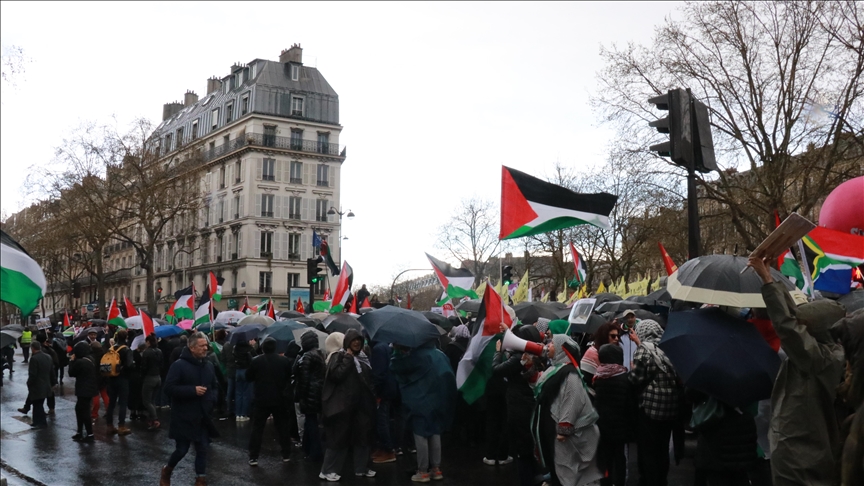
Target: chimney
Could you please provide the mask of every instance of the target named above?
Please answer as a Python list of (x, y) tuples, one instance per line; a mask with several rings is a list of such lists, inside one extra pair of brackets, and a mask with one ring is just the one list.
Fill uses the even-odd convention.
[(176, 101), (175, 102), (167, 103), (163, 105), (163, 121), (167, 120), (177, 113), (181, 111), (184, 105)]
[(207, 80), (207, 89), (206, 94), (208, 95), (212, 93), (220, 90), (222, 86), (222, 82), (218, 77), (213, 76)]
[(290, 49), (284, 50), (281, 52), (279, 60), (283, 64), (291, 62), (293, 63), (302, 64), (302, 49), (299, 44), (294, 44)]
[(184, 107), (188, 107), (193, 105), (198, 102), (198, 96), (194, 91), (188, 90), (187, 91), (184, 96)]

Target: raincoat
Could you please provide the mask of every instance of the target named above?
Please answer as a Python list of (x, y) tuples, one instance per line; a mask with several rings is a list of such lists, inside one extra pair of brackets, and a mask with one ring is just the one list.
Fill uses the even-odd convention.
[(429, 437), (442, 434), (451, 424), (454, 416), (457, 393), (454, 373), (446, 356), (434, 347), (434, 343), (428, 343), (405, 354), (395, 352), (391, 358), (390, 369), (399, 385), (402, 402), (414, 433), (422, 437)]
[(762, 286), (762, 293), (768, 313), (788, 359), (782, 363), (772, 393), (772, 416), (770, 426), (771, 466), (774, 486), (793, 485), (833, 485), (838, 483), (840, 447), (838, 427), (833, 403), (844, 369), (844, 354), (841, 346), (832, 341), (827, 331), (830, 326), (845, 315), (844, 307), (832, 301), (820, 300), (797, 307), (782, 283), (776, 282)]

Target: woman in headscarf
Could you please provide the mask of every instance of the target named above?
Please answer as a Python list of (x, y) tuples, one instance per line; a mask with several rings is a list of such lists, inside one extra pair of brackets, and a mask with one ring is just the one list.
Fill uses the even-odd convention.
[(600, 347), (606, 344), (610, 344), (620, 345), (620, 334), (623, 332), (614, 321), (601, 324), (592, 337), (593, 343), (589, 346), (584, 355), (579, 363), (580, 369), (587, 384), (593, 387), (593, 378), (601, 364), (599, 360), (598, 351)]
[(532, 431), (542, 459), (550, 473), (550, 483), (554, 486), (578, 486), (594, 483), (604, 477), (597, 465), (597, 454), (600, 435), (597, 424), (598, 416), (591, 403), (588, 392), (577, 367), (580, 350), (577, 344), (568, 336), (559, 334), (553, 336), (548, 352), (552, 364), (538, 380), (534, 390), (537, 403), (532, 421)]
[[(363, 351), (363, 337), (357, 330), (349, 329), (345, 335), (341, 349), (329, 354), (322, 396), (322, 413), (326, 450), (321, 472), (318, 478), (332, 482), (339, 481), (341, 471), (347, 458), (349, 448), (353, 448), (354, 470), (356, 476), (365, 477), (375, 477), (375, 472), (367, 467), (373, 435), (375, 408), (374, 384), (369, 359)], [(325, 342), (325, 347), (329, 348), (331, 335)]]

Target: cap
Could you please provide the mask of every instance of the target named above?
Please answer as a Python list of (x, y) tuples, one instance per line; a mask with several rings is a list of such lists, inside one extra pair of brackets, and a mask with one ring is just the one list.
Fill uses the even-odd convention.
[(635, 317), (635, 311), (631, 309), (628, 309), (624, 311), (621, 316), (623, 317), (627, 317), (629, 315), (634, 315)]

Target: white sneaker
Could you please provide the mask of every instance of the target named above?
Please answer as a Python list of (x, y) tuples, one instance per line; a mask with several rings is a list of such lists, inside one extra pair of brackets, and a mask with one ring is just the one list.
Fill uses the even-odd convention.
[(335, 482), (340, 481), (341, 477), (335, 473), (329, 473), (325, 475), (322, 471), (320, 474), (319, 472), (319, 479), (325, 480), (331, 482)]
[(503, 460), (499, 460), (498, 463), (500, 465), (504, 465), (512, 463), (514, 459), (513, 458), (512, 456), (508, 456), (507, 458)]
[(495, 459), (491, 459), (484, 457), (482, 460), (485, 465), (494, 466), (495, 466), (497, 461)]
[(355, 473), (355, 476), (360, 477), (365, 477), (370, 478), (375, 477), (376, 473), (376, 471), (369, 469), (364, 473)]

